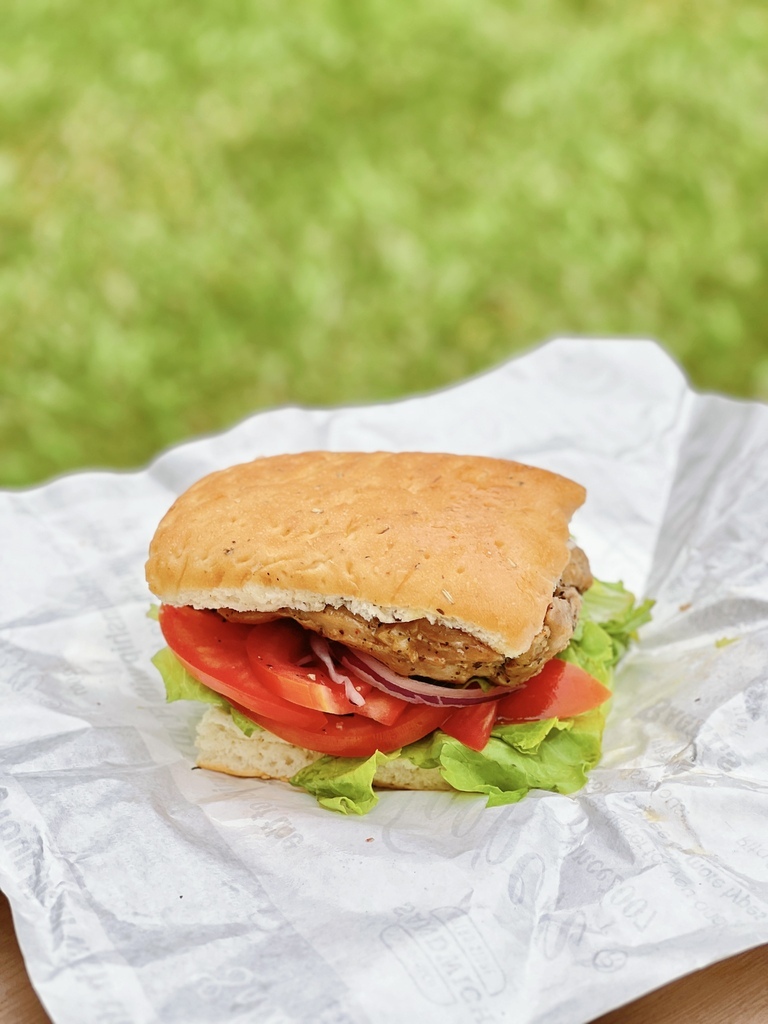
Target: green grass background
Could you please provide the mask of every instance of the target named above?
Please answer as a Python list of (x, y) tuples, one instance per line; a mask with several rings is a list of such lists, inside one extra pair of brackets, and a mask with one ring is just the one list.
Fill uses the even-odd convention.
[(598, 0), (188, 0), (4, 0), (0, 36), (0, 483), (19, 486), (80, 466), (136, 466), (175, 440), (222, 427), (257, 409), (287, 402), (322, 404), (388, 398), (443, 385), (484, 369), (557, 333), (652, 336), (676, 355), (698, 387), (768, 399), (768, 7), (763, 0), (647, 0), (635, 3)]

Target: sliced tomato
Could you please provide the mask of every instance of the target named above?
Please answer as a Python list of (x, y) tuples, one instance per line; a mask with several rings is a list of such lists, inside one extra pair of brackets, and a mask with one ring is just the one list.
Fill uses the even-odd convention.
[[(339, 715), (352, 714), (358, 709), (346, 696), (344, 685), (333, 681), (325, 669), (315, 663), (305, 630), (293, 620), (286, 619), (276, 622), (252, 626), (246, 640), (246, 649), (253, 673), (266, 688), (284, 699), (301, 706)], [(361, 681), (357, 688), (363, 697), (373, 688)], [(313, 659), (311, 666), (296, 664), (308, 658)]]
[(326, 725), (318, 730), (310, 730), (291, 725), (252, 713), (248, 716), (264, 728), (290, 743), (321, 753), (349, 757), (368, 757), (377, 751), (389, 752), (416, 741), (438, 728), (450, 712), (445, 709), (418, 705), (409, 705), (393, 726), (386, 726), (356, 714), (329, 719)]
[[(325, 668), (313, 656), (307, 631), (293, 620), (285, 619), (281, 621), (252, 626), (246, 640), (246, 646), (252, 670), (261, 683), (273, 693), (295, 704), (337, 715), (357, 714), (391, 726), (408, 706), (407, 702), (378, 691), (365, 681), (352, 676), (352, 684), (366, 703), (359, 706), (348, 700), (344, 684), (334, 682)], [(310, 664), (300, 664), (311, 658)]]
[(305, 729), (323, 728), (329, 718), (321, 711), (300, 706), (287, 700), (263, 686), (252, 670), (247, 653), (247, 637), (253, 626), (225, 621), (215, 612), (162, 605), (159, 614), (160, 627), (167, 644), (190, 674), (228, 699), (236, 701), (247, 710)]
[(498, 701), (489, 701), (478, 705), (459, 708), (451, 712), (449, 717), (441, 724), (440, 729), (448, 735), (459, 740), (467, 746), (477, 751), (482, 751), (487, 743), (497, 718)]
[(370, 718), (384, 725), (394, 725), (411, 704), (391, 694), (372, 688), (366, 696), (364, 704), (355, 708), (355, 712), (359, 715)]
[(575, 664), (555, 658), (545, 664), (541, 672), (522, 686), (497, 701), (497, 719), (505, 723), (532, 721), (556, 717), (565, 719), (597, 708), (611, 697), (611, 691), (592, 676)]

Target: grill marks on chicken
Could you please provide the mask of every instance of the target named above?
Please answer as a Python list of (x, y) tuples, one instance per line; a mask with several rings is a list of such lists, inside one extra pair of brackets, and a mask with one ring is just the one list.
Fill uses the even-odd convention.
[(420, 676), (440, 681), (460, 684), (477, 675), (499, 685), (519, 685), (539, 672), (545, 663), (566, 647), (573, 633), (581, 607), (581, 595), (591, 586), (592, 578), (586, 554), (575, 545), (571, 550), (571, 557), (555, 590), (541, 629), (527, 652), (513, 659), (508, 659), (465, 631), (431, 623), (426, 619), (392, 623), (366, 619), (343, 608), (325, 607), (322, 611), (310, 612), (287, 608), (265, 613), (255, 611), (240, 612), (229, 609), (218, 609), (223, 617), (237, 622), (258, 623), (288, 617), (331, 640), (335, 640), (371, 654), (393, 671), (405, 676)]

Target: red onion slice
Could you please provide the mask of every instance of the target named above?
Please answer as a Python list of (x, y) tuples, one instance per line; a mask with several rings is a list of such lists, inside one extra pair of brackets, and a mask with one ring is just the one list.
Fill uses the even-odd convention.
[(345, 647), (344, 653), (341, 658), (341, 664), (370, 685), (410, 703), (443, 707), (459, 707), (470, 706), (494, 700), (510, 691), (509, 687), (499, 686), (486, 691), (479, 687), (453, 689), (438, 684), (399, 675), (371, 656)]
[(333, 660), (328, 642), (325, 638), (311, 631), (309, 638), (310, 647), (315, 655), (325, 666), (333, 682), (343, 684), (347, 698), (354, 706), (361, 706), (365, 703), (365, 699), (355, 688), (350, 678), (339, 672)]

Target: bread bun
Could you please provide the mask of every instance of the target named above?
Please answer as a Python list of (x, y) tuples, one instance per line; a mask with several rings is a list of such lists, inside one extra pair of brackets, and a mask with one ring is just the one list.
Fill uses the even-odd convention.
[[(263, 730), (258, 730), (248, 737), (236, 725), (227, 711), (214, 707), (206, 711), (198, 726), (196, 740), (198, 755), (197, 762), (200, 767), (242, 777), (283, 780), (287, 781), (300, 770), (318, 759), (321, 755), (293, 745)], [(377, 768), (373, 784), (378, 788), (425, 790), (451, 790), (451, 786), (442, 778), (438, 770), (417, 768), (405, 759), (396, 759)]]
[(164, 603), (205, 608), (270, 611), (287, 607), (317, 612), (330, 605), (385, 622), (421, 619), (469, 632), (509, 659), (526, 652), (541, 628), (556, 586), (569, 559), (569, 519), (586, 498), (583, 487), (559, 475), (511, 461), (481, 457), (418, 453), (340, 453), (323, 451), (263, 458), (208, 475), (183, 494), (165, 515), (152, 541), (146, 571), (150, 588)]

